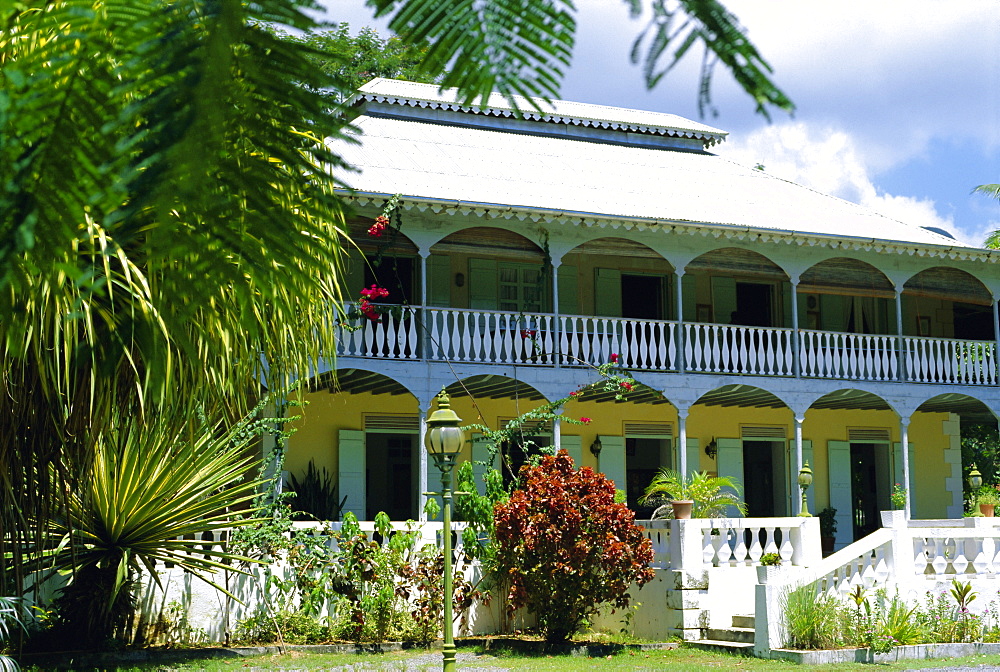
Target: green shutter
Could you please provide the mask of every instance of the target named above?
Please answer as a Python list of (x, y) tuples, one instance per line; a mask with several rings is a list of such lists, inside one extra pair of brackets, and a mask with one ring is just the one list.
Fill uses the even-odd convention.
[(625, 438), (620, 436), (607, 436), (601, 435), (602, 448), (599, 459), (599, 470), (609, 478), (614, 481), (616, 489), (627, 490), (625, 450)]
[(338, 489), (340, 499), (346, 497), (344, 512), (350, 511), (360, 520), (366, 520), (366, 456), (365, 435), (363, 431), (351, 430), (339, 430), (338, 439)]
[(451, 295), (451, 261), (449, 257), (444, 255), (430, 255), (426, 260), (427, 286), (427, 301), (429, 306), (448, 307), (452, 306)]
[(576, 266), (568, 265), (561, 265), (558, 270), (559, 313), (563, 315), (579, 315), (578, 285), (578, 270)]
[(595, 275), (595, 312), (598, 317), (620, 317), (622, 313), (621, 290), (621, 274), (619, 270), (598, 268)]
[(726, 277), (713, 277), (711, 281), (713, 308), (713, 322), (719, 324), (732, 324), (732, 314), (737, 310), (736, 291), (736, 282), (734, 278)]
[(480, 259), (474, 258), (469, 260), (469, 276), (467, 280), (469, 285), (470, 299), (470, 309), (496, 310), (498, 306), (498, 273), (496, 260), (490, 259)]
[(823, 294), (819, 296), (821, 325), (820, 329), (828, 331), (833, 331), (842, 332), (846, 331), (848, 311), (850, 305), (843, 296)]
[(484, 474), (491, 468), (496, 468), (496, 455), (491, 453), (494, 444), (486, 439), (482, 434), (473, 434), (472, 445), (473, 469), (475, 482), (480, 495), (485, 494), (485, 489)]
[(682, 294), (683, 321), (692, 322), (696, 321), (697, 289), (696, 277), (689, 273), (685, 273), (681, 278)]
[[(718, 476), (730, 478), (735, 482), (747, 487), (744, 477), (744, 458), (743, 441), (739, 438), (716, 438), (717, 450), (717, 466)], [(735, 516), (737, 512), (731, 506), (728, 515)]]
[(361, 297), (360, 292), (365, 286), (365, 271), (368, 262), (362, 253), (354, 249), (345, 262), (345, 275), (342, 286), (343, 300), (347, 302), (358, 300)]
[(828, 471), (830, 498), (830, 506), (836, 509), (837, 532), (835, 546), (838, 550), (853, 541), (853, 509), (851, 485), (851, 450), (849, 442), (841, 441), (828, 441)]
[(783, 317), (783, 323), (777, 325), (778, 327), (789, 328), (793, 327), (792, 312), (792, 287), (791, 283), (785, 282), (780, 284), (783, 300), (782, 299)]
[(696, 471), (701, 471), (700, 464), (701, 455), (700, 444), (700, 439), (693, 437), (688, 437), (687, 440), (686, 467), (689, 474)]
[(579, 468), (582, 466), (582, 436), (562, 434), (560, 438), (561, 449), (565, 449), (573, 460), (576, 467)]

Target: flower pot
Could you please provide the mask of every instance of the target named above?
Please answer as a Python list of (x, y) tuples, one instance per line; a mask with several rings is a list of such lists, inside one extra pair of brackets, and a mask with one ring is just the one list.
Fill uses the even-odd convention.
[(880, 514), (883, 527), (889, 528), (906, 526), (905, 510), (891, 510), (889, 511), (881, 511)]
[(673, 500), (671, 503), (673, 509), (674, 519), (690, 519), (691, 517), (694, 500)]
[(759, 584), (766, 584), (772, 581), (781, 571), (781, 566), (771, 565), (766, 566), (762, 565), (759, 565), (755, 567)]
[(831, 555), (834, 551), (835, 541), (835, 536), (820, 536), (821, 544), (821, 548), (823, 556)]
[(988, 517), (995, 517), (995, 505), (989, 504), (979, 504), (979, 509), (983, 516)]

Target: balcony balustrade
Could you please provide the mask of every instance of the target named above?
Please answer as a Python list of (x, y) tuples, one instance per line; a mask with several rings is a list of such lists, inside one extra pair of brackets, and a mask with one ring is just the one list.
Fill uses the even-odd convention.
[(998, 385), (997, 343), (940, 338), (858, 334), (799, 329), (753, 327), (685, 322), (444, 308), (394, 307), (384, 312), (377, 323), (363, 318), (357, 326), (342, 328), (338, 356), (564, 367), (596, 366), (609, 361), (613, 353), (629, 370), (823, 378), (868, 381), (895, 381), (971, 385)]

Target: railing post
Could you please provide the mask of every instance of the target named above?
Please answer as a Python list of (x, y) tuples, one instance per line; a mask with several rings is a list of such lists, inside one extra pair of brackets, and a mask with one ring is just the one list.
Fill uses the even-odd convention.
[(800, 517), (801, 523), (798, 527), (791, 528), (790, 537), (793, 548), (793, 555), (790, 562), (794, 566), (809, 567), (814, 566), (822, 560), (822, 552), (818, 517)]
[(905, 341), (903, 325), (901, 296), (904, 285), (898, 284), (894, 287), (895, 295), (895, 300), (898, 340), (898, 362), (899, 380), (904, 381), (908, 380), (908, 375), (905, 350)]
[(992, 298), (993, 321), (994, 329), (994, 357), (993, 368), (994, 380), (1000, 380), (1000, 354), (1000, 309), (998, 309), (998, 298), (995, 294)]
[(797, 295), (797, 288), (799, 281), (799, 275), (795, 274), (790, 277), (791, 287), (792, 340), (791, 345), (793, 351), (793, 371), (794, 377), (799, 378), (801, 375), (801, 352), (799, 328), (799, 315)]
[(683, 308), (683, 285), (682, 280), (685, 270), (678, 267), (675, 271), (676, 292), (675, 290), (676, 300), (677, 340), (677, 357), (678, 371), (682, 373), (685, 371), (686, 367), (684, 346), (685, 344), (684, 323)]

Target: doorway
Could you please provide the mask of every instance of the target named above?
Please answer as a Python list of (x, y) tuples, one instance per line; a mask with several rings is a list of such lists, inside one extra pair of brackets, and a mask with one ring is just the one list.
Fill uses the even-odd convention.
[(744, 500), (747, 506), (747, 517), (770, 517), (787, 515), (787, 504), (785, 454), (786, 441), (752, 440), (743, 440), (743, 474)]
[(875, 443), (852, 443), (850, 452), (851, 458), (851, 483), (852, 517), (854, 540), (857, 540), (881, 528), (880, 511), (888, 508), (889, 498), (889, 454), (888, 445)]
[(730, 318), (730, 323), (734, 325), (761, 327), (773, 327), (772, 319), (773, 313), (773, 294), (774, 286), (770, 284), (741, 282), (736, 282), (736, 309)]
[(406, 434), (389, 434), (367, 432), (366, 440), (366, 520), (373, 520), (378, 512), (383, 511), (394, 521), (402, 521), (417, 518), (417, 509), (414, 481), (415, 471), (414, 467), (415, 461), (414, 450), (418, 437)]
[(636, 519), (643, 520), (650, 519), (658, 503), (640, 504), (639, 500), (660, 468), (671, 468), (671, 451), (670, 438), (626, 437), (625, 442), (626, 472), (626, 493), (627, 505), (636, 515)]
[(662, 276), (654, 275), (631, 275), (621, 274), (621, 295), (622, 317), (638, 319), (659, 320), (664, 319), (663, 282)]

